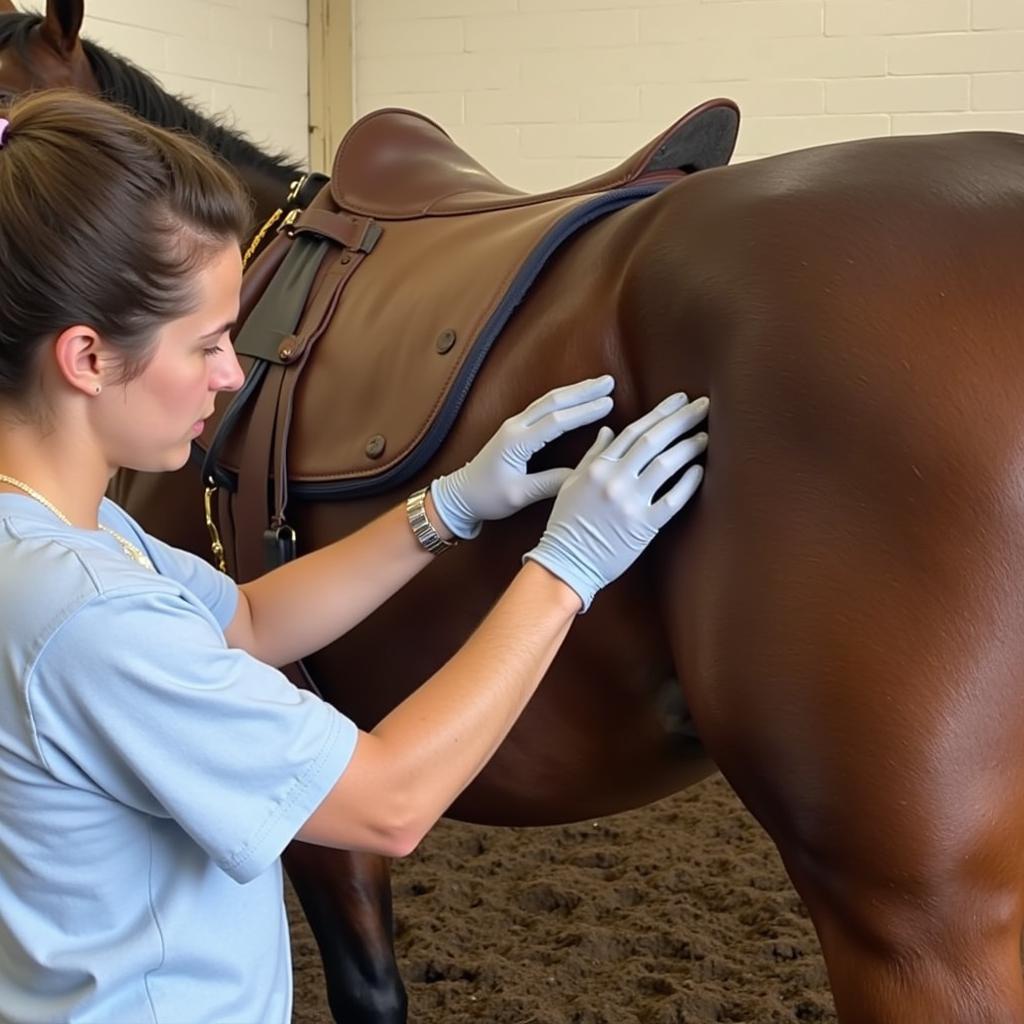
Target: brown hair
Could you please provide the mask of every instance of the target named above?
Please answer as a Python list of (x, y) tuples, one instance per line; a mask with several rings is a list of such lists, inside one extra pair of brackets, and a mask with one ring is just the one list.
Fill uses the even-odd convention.
[(0, 116), (10, 121), (0, 152), (0, 399), (27, 400), (38, 350), (65, 328), (79, 323), (91, 327), (123, 354), (124, 381), (143, 371), (159, 327), (194, 310), (194, 273), (226, 243), (243, 241), (251, 219), (251, 203), (242, 185), (228, 166), (190, 137), (154, 126), (119, 107), (74, 91), (50, 90), (18, 97)]

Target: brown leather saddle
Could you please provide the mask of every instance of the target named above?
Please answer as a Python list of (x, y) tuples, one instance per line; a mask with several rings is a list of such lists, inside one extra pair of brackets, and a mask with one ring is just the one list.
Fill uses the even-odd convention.
[(238, 580), (249, 579), (294, 556), (295, 540), (284, 514), (289, 496), (326, 499), (371, 494), (413, 476), (434, 455), (453, 423), (491, 345), (550, 257), (585, 225), (656, 192), (681, 176), (728, 163), (735, 144), (740, 114), (732, 101), (714, 100), (697, 107), (612, 171), (564, 189), (532, 196), (503, 184), (460, 148), (437, 124), (412, 111), (389, 109), (372, 112), (352, 126), (339, 147), (329, 181), (306, 210), (290, 213), (277, 236), (245, 273), (236, 349), (248, 376), (239, 393), (223, 396), (196, 449), (207, 485), (220, 488), (220, 522), (235, 529), (224, 539), (229, 567)]

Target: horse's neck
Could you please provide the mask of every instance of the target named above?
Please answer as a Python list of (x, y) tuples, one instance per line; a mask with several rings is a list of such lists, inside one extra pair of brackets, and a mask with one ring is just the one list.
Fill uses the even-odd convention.
[(254, 199), (254, 216), (257, 222), (257, 227), (265, 222), (276, 209), (283, 207), (292, 181), (296, 177), (295, 173), (286, 169), (280, 169), (275, 171), (236, 164), (234, 168)]
[(211, 119), (190, 106), (180, 97), (170, 94), (151, 76), (95, 45), (85, 43), (97, 90), (104, 96), (129, 107), (146, 120), (161, 127), (188, 132), (199, 139), (233, 168), (249, 192), (254, 202), (254, 216), (262, 223), (278, 208), (284, 205), (292, 179), (296, 177), (296, 164), (285, 154), (268, 153), (215, 118)]

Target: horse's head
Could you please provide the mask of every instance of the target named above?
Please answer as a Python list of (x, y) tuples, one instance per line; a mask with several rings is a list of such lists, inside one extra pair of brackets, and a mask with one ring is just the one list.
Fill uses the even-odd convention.
[(217, 116), (212, 117), (196, 110), (186, 99), (167, 93), (155, 78), (129, 61), (78, 35), (84, 18), (84, 0), (47, 0), (45, 15), (18, 13), (12, 0), (0, 0), (0, 101), (26, 91), (53, 88), (74, 88), (121, 103), (156, 125), (188, 131), (233, 165), (257, 200), (256, 216), (262, 221), (280, 204), (293, 178), (302, 171), (299, 164), (285, 154), (264, 152)]
[(100, 90), (79, 36), (84, 13), (84, 0), (48, 0), (45, 15), (19, 13), (11, 0), (0, 0), (0, 96), (47, 88), (74, 88), (95, 94)]

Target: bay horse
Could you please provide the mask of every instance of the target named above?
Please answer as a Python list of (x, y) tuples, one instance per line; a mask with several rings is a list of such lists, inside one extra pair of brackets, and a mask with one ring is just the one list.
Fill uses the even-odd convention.
[[(292, 514), (303, 544), (314, 548), (347, 534), (434, 477), (472, 457), (501, 420), (550, 387), (607, 371), (616, 375), (616, 430), (671, 389), (711, 395), (712, 439), (701, 496), (574, 628), (537, 695), (492, 762), (452, 808), (453, 817), (489, 824), (551, 824), (609, 814), (661, 798), (719, 768), (772, 838), (819, 934), (839, 1019), (844, 1024), (1008, 1024), (1024, 1019), (1020, 948), (1024, 911), (1024, 402), (1024, 288), (1018, 256), (1024, 231), (1024, 138), (1000, 132), (845, 142), (699, 172), (595, 223), (566, 245), (516, 309), (437, 454), (398, 490), (345, 502), (295, 501)], [(454, 651), (494, 601), (543, 527), (545, 509), (532, 509), (462, 545), (308, 665), (324, 695), (368, 728)], [(333, 1014), (363, 1024), (400, 1024), (406, 1002), (391, 951), (389, 886), (384, 861), (302, 846), (289, 849), (288, 866), (323, 952)], [(173, 543), (206, 553), (200, 481), (195, 471), (119, 481), (114, 493), (144, 524)], [(38, 23), (17, 57), (0, 48), (0, 86), (45, 85), (38, 75), (7, 78), (46, 45), (67, 65), (63, 75), (88, 88), (71, 4), (49, 4), (46, 18), (60, 45), (40, 40)], [(581, 454), (587, 439), (566, 438), (549, 455), (563, 465)]]

